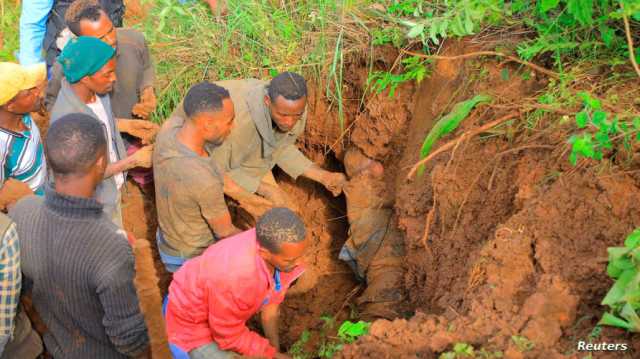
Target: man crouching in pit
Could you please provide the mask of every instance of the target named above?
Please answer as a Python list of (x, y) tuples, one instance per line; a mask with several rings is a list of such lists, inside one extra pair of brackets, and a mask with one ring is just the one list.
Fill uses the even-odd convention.
[(359, 279), (366, 282), (367, 288), (357, 300), (362, 309), (361, 317), (365, 319), (385, 318), (392, 319), (398, 316), (399, 306), (403, 298), (401, 283), (404, 273), (402, 262), (404, 252), (401, 234), (392, 221), (393, 207), (393, 200), (384, 182), (384, 169), (381, 163), (368, 158), (358, 148), (350, 148), (346, 153), (343, 161), (349, 181), (344, 188), (347, 204), (347, 214), (350, 227), (349, 236), (338, 257), (349, 264)]
[[(227, 238), (212, 245), (200, 256), (187, 261), (175, 274), (169, 290), (168, 302), (166, 306), (166, 325), (170, 345), (188, 353), (190, 359), (233, 358), (235, 353), (253, 357), (280, 358), (290, 358), (279, 352), (278, 317), (279, 307), (290, 285), (303, 273), (302, 258), (308, 245), (304, 224), (296, 214), (287, 208), (275, 208), (268, 211), (259, 219), (255, 228)], [(260, 310), (265, 338), (249, 330), (245, 322)]]

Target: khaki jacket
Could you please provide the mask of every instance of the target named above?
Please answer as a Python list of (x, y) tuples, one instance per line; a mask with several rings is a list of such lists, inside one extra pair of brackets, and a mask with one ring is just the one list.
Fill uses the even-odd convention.
[[(220, 81), (215, 83), (229, 90), (235, 109), (235, 123), (230, 135), (221, 146), (211, 149), (211, 155), (220, 168), (224, 170), (239, 186), (252, 193), (256, 192), (262, 178), (276, 165), (294, 179), (301, 175), (312, 165), (312, 161), (307, 158), (296, 146), (297, 139), (304, 132), (307, 114), (305, 113), (292, 130), (284, 134), (276, 132), (272, 127), (272, 122), (269, 111), (264, 102), (264, 98), (267, 93), (268, 82), (254, 79)], [(186, 117), (180, 104), (173, 115)]]

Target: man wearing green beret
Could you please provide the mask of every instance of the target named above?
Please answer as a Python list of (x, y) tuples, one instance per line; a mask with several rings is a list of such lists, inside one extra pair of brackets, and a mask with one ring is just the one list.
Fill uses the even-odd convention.
[(125, 181), (125, 172), (131, 168), (138, 167), (150, 168), (153, 146), (147, 146), (128, 157), (113, 114), (109, 95), (116, 80), (115, 68), (116, 66), (115, 49), (97, 38), (82, 36), (69, 41), (56, 61), (61, 65), (64, 76), (62, 86), (51, 112), (52, 123), (68, 113), (82, 113), (90, 115), (102, 123), (108, 140), (109, 164), (105, 172), (105, 179), (98, 187), (96, 191), (96, 197), (104, 206), (104, 210), (118, 226), (122, 227), (120, 195), (120, 190)]

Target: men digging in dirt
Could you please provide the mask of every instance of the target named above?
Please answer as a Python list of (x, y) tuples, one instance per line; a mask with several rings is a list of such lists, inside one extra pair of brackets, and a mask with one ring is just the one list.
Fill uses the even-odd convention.
[(0, 211), (6, 211), (7, 207), (11, 205), (24, 196), (34, 193), (43, 196), (46, 173), (46, 165), (39, 130), (29, 113), (36, 110), (40, 107), (42, 98), (40, 89), (46, 79), (46, 70), (44, 64), (28, 66), (22, 66), (14, 63), (2, 62), (0, 66)]
[(228, 137), (234, 122), (234, 106), (227, 90), (213, 83), (203, 82), (193, 86), (188, 92), (183, 102), (185, 117), (173, 116), (164, 124), (157, 140), (155, 153), (153, 158), (156, 194), (156, 203), (159, 226), (157, 233), (157, 241), (161, 258), (168, 271), (175, 272), (188, 259), (199, 255), (218, 239), (224, 238), (240, 232), (233, 224), (224, 199), (222, 174), (207, 151), (207, 144), (218, 147)]
[[(306, 122), (307, 86), (303, 77), (296, 73), (284, 72), (268, 82), (255, 79), (220, 81), (218, 84), (228, 89), (235, 107), (236, 117), (236, 125), (225, 143), (212, 152), (212, 156), (221, 168), (225, 170), (225, 194), (239, 201), (241, 206), (245, 203), (254, 205), (247, 210), (256, 217), (272, 206), (284, 206), (295, 209), (295, 203), (277, 184), (271, 171), (276, 164), (293, 178), (303, 176), (320, 183), (336, 196), (342, 192), (342, 187), (346, 179), (343, 173), (335, 173), (324, 170), (305, 157), (295, 144), (296, 140), (304, 130)], [(247, 195), (257, 193), (271, 202), (264, 204), (246, 200)], [(182, 112), (179, 106), (176, 113)], [(254, 208), (261, 205), (264, 209)]]
[[(122, 119), (130, 119), (134, 116), (143, 120), (148, 120), (156, 105), (153, 83), (155, 79), (155, 73), (148, 48), (143, 34), (134, 29), (124, 28), (115, 28), (112, 22), (97, 0), (75, 0), (69, 7), (65, 16), (66, 24), (74, 36), (91, 36), (102, 40), (111, 46), (116, 50), (116, 80), (110, 95), (111, 104), (113, 113), (117, 120), (118, 129), (122, 132), (125, 145), (128, 154), (132, 154), (144, 144), (148, 144), (157, 131), (158, 126), (151, 122), (136, 122), (134, 127), (131, 121), (122, 121)], [(52, 107), (61, 86), (62, 68), (59, 63), (54, 63), (52, 73), (52, 77), (48, 84), (45, 102), (48, 109)], [(138, 184), (143, 185), (151, 182), (153, 175), (149, 169), (133, 169), (129, 174)], [(127, 135), (129, 132), (142, 140)]]
[(46, 187), (45, 198), (30, 196), (20, 201), (9, 213), (16, 223), (21, 244), (22, 272), (32, 286), (33, 303), (47, 328), (44, 339), (48, 352), (55, 358), (75, 359), (100, 358), (149, 358), (149, 339), (134, 285), (134, 258), (124, 233), (103, 214), (103, 205), (94, 199), (94, 191), (103, 180), (108, 161), (108, 143), (103, 124), (92, 116), (76, 113), (64, 116), (53, 123), (48, 132), (45, 149), (48, 163), (55, 180), (54, 187)]
[(384, 169), (381, 163), (366, 157), (359, 149), (352, 147), (346, 153), (343, 163), (350, 180), (344, 188), (347, 202), (347, 214), (350, 227), (349, 236), (338, 257), (350, 265), (359, 279), (365, 281), (367, 286), (364, 292), (357, 301), (362, 307), (362, 317), (367, 319), (380, 318), (394, 319), (398, 317), (398, 307), (403, 298), (401, 291), (403, 274), (402, 260), (404, 256), (403, 249), (402, 236), (392, 222), (393, 208), (393, 199), (386, 187), (383, 176)]
[[(301, 275), (304, 270), (300, 263), (308, 243), (303, 222), (295, 213), (286, 208), (275, 208), (266, 212), (258, 221), (256, 227), (219, 242), (207, 249), (203, 255), (188, 261), (175, 275), (169, 291), (166, 315), (166, 322), (169, 342), (188, 353), (191, 359), (231, 358), (233, 352), (252, 357), (288, 358), (279, 352), (278, 318), (279, 307), (291, 283)], [(266, 339), (247, 328), (246, 321), (259, 311)]]
[[(122, 139), (113, 114), (109, 95), (116, 79), (115, 70), (116, 63), (115, 50), (110, 46), (97, 38), (81, 36), (69, 42), (57, 60), (62, 67), (64, 75), (62, 86), (51, 112), (52, 123), (68, 113), (82, 113), (87, 114), (101, 122), (108, 137), (109, 163), (105, 172), (105, 178), (96, 191), (97, 199), (104, 204), (104, 210), (115, 223), (122, 227), (120, 190), (125, 181), (125, 171), (135, 167), (144, 167), (149, 168), (151, 164), (152, 146), (147, 146), (132, 155), (127, 156)], [(129, 120), (130, 126), (135, 126), (142, 121)]]

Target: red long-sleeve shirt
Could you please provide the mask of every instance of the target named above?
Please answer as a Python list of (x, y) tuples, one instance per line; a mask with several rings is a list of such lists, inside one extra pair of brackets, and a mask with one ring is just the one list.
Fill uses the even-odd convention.
[(168, 338), (171, 343), (188, 352), (203, 345), (214, 342), (223, 350), (230, 350), (244, 355), (253, 356), (273, 357), (277, 349), (270, 345), (267, 339), (248, 329), (245, 323), (265, 304), (278, 304), (282, 302), (286, 291), (292, 282), (302, 274), (305, 268), (299, 267), (290, 273), (280, 273), (281, 288), (276, 292), (276, 285), (265, 262), (258, 254), (259, 245), (256, 239), (255, 228), (220, 241), (210, 247), (200, 256), (186, 262), (178, 272), (174, 274), (169, 290), (169, 302), (167, 307), (166, 320)]

